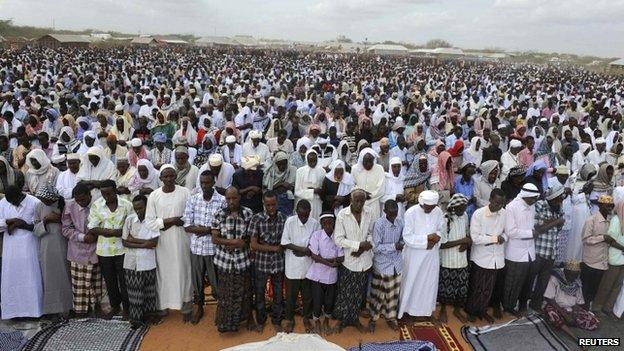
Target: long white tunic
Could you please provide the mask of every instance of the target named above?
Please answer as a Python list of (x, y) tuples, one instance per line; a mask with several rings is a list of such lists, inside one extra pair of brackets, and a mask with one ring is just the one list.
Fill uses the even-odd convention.
[(309, 201), (311, 205), (311, 210), (310, 217), (318, 220), (322, 210), (322, 202), (319, 195), (313, 192), (315, 191), (309, 188), (321, 188), (326, 172), (323, 168), (318, 165), (314, 168), (310, 168), (309, 166), (304, 166), (298, 169), (297, 168), (295, 183), (295, 195), (296, 203), (304, 199)]
[[(396, 195), (404, 195), (404, 176), (400, 173), (399, 177), (395, 177), (391, 172), (387, 172), (386, 174), (384, 195), (380, 198), (381, 210), (387, 200), (396, 200)], [(401, 218), (405, 213), (405, 202), (397, 202), (398, 206), (398, 217)]]
[(160, 309), (170, 309), (181, 310), (184, 303), (192, 301), (190, 250), (190, 240), (183, 227), (175, 226), (163, 231), (163, 219), (183, 216), (186, 202), (190, 196), (190, 190), (176, 185), (174, 191), (170, 193), (163, 192), (162, 187), (152, 192), (148, 198), (145, 223), (148, 230), (160, 231), (160, 238), (156, 248), (157, 264), (157, 286), (160, 305)]
[(380, 200), (384, 194), (385, 186), (384, 184), (385, 180), (385, 173), (383, 167), (376, 163), (371, 170), (367, 170), (362, 167), (356, 165), (351, 172), (355, 182), (355, 185), (360, 187), (370, 194), (369, 198), (364, 205), (371, 211), (371, 216), (375, 222), (381, 215), (381, 209)]
[(1, 316), (3, 320), (18, 317), (40, 317), (43, 312), (43, 296), (42, 275), (38, 259), (39, 239), (30, 231), (16, 228), (10, 236), (6, 231), (7, 227), (6, 220), (16, 218), (22, 219), (29, 224), (33, 224), (35, 209), (40, 201), (33, 196), (27, 195), (17, 208), (4, 199), (0, 200), (0, 230), (5, 231), (3, 235), (1, 290)]
[[(403, 251), (403, 270), (401, 282), (400, 299), (398, 318), (402, 318), (404, 313), (414, 316), (431, 316), (436, 307), (439, 273), (440, 264), (439, 249), (445, 238), (442, 234), (444, 216), (442, 210), (437, 206), (431, 213), (426, 214), (420, 205), (415, 205), (406, 211), (405, 218), (405, 225), (403, 231), (403, 237), (405, 244)], [(427, 250), (427, 235), (435, 233), (442, 238), (432, 249)]]

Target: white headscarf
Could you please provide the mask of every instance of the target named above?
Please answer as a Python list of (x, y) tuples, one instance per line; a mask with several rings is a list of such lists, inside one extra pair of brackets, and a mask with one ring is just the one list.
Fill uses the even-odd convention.
[[(51, 164), (50, 160), (42, 149), (34, 149), (27, 154), (26, 159), (26, 163), (28, 167), (28, 173), (36, 175), (42, 175), (50, 171)], [(34, 168), (31, 161), (34, 158), (40, 165), (39, 169)], [(7, 169), (7, 174), (9, 171)]]
[[(99, 147), (92, 147), (88, 149), (84, 162), (82, 162), (81, 167), (77, 175), (77, 180), (96, 180), (115, 179), (116, 171), (115, 165), (108, 159), (103, 156), (103, 149)], [(87, 156), (92, 155), (99, 157), (99, 161), (97, 166), (93, 166)]]
[[(140, 159), (137, 163), (137, 171), (135, 173), (128, 187), (130, 191), (137, 191), (142, 188), (146, 187), (154, 189), (158, 188), (159, 184), (159, 175), (158, 171), (154, 168), (152, 163), (148, 160), (144, 159)], [(148, 171), (148, 175), (145, 179), (141, 178), (138, 169), (141, 165), (142, 166), (146, 167)]]

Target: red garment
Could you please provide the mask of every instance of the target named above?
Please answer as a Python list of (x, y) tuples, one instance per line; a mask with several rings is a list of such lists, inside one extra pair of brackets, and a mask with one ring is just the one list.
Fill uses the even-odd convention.
[(456, 140), (454, 144), (451, 148), (447, 150), (449, 154), (453, 157), (457, 157), (462, 154), (463, 148), (464, 148), (464, 144), (462, 140)]
[(128, 151), (128, 161), (130, 166), (133, 167), (137, 167), (138, 160), (143, 159), (148, 159), (148, 156), (146, 150), (144, 146), (141, 146), (141, 150), (138, 156), (132, 147)]

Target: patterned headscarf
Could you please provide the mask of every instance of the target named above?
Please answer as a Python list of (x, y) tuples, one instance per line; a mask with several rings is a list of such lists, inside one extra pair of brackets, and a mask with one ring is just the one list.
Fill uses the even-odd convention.
[(37, 189), (35, 196), (38, 198), (54, 201), (57, 201), (60, 197), (59, 193), (53, 185), (47, 182), (43, 184)]

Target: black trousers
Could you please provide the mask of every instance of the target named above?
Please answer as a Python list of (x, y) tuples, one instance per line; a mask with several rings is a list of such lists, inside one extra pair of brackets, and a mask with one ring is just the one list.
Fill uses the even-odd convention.
[(582, 291), (586, 306), (589, 309), (591, 303), (594, 299), (596, 295), (602, 278), (606, 270), (601, 270), (593, 268), (587, 265), (583, 262), (581, 262), (580, 267), (580, 277), (582, 284)]
[(218, 289), (216, 271), (213, 262), (214, 256), (210, 255), (206, 255), (206, 256), (191, 254), (191, 263), (192, 283), (194, 295), (194, 303), (203, 306), (205, 301), (204, 286), (205, 288), (205, 277), (207, 276), (212, 289), (212, 293), (215, 298), (218, 299), (217, 293)]
[(122, 304), (125, 311), (129, 310), (129, 303), (125, 278), (125, 273), (123, 267), (124, 255), (123, 255), (111, 256), (98, 256), (99, 265), (106, 285), (106, 288), (110, 303), (113, 308), (117, 308)]
[(272, 324), (276, 325), (281, 323), (282, 317), (283, 296), (282, 289), (284, 278), (284, 272), (272, 273), (274, 274), (261, 272), (256, 269), (254, 273), (255, 304), (256, 314), (256, 321), (260, 324), (264, 324), (267, 318), (266, 311), (266, 305), (265, 296), (267, 280), (270, 278), (273, 292), (273, 302), (271, 308), (271, 320)]
[(297, 297), (300, 291), (301, 292), (303, 301), (303, 318), (311, 319), (312, 315), (311, 311), (312, 309), (312, 303), (311, 284), (308, 279), (293, 279), (293, 280), (286, 278), (286, 306), (285, 319), (289, 321), (293, 321), (296, 307)]
[[(537, 311), (541, 310), (544, 293), (550, 279), (552, 269), (554, 265), (554, 259), (547, 259), (537, 255), (535, 261), (532, 261), (529, 276), (529, 288), (533, 288), (530, 296), (531, 302), (530, 307)], [(527, 301), (520, 301), (521, 306), (525, 305)]]
[(313, 307), (313, 317), (315, 320), (320, 318), (322, 316), (330, 317), (333, 313), (336, 291), (336, 284), (325, 284), (318, 282), (312, 281), (311, 283)]
[[(505, 260), (506, 273), (505, 278), (505, 284), (503, 294), (503, 307), (505, 311), (512, 312), (516, 310), (516, 306), (519, 300), (520, 302), (519, 308), (521, 309), (526, 306), (526, 302), (529, 294), (529, 276), (531, 265), (531, 261), (523, 262), (516, 262), (508, 260)], [(522, 304), (523, 300), (525, 304)]]

